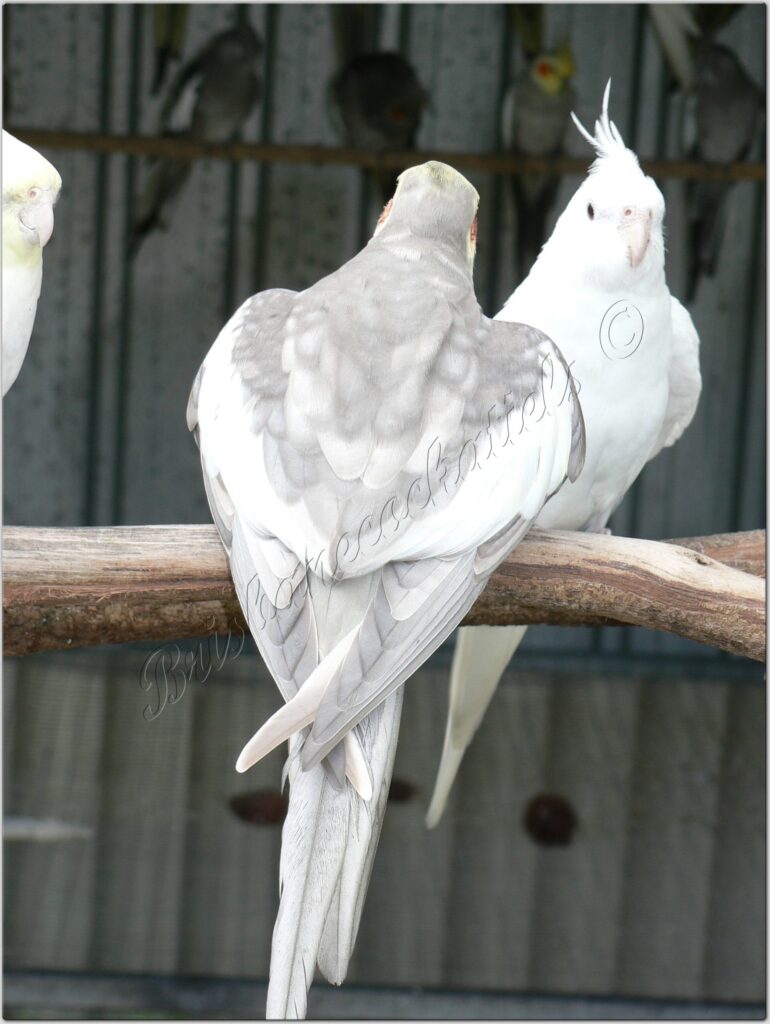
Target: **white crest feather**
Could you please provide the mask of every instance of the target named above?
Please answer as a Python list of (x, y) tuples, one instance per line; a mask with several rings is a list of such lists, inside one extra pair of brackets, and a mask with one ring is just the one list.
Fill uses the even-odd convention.
[(620, 156), (633, 160), (634, 164), (638, 167), (638, 160), (635, 153), (627, 148), (617, 127), (609, 118), (608, 110), (611, 82), (609, 78), (606, 86), (603, 98), (602, 113), (595, 123), (595, 132), (593, 136), (586, 130), (574, 112), (571, 113), (572, 120), (580, 133), (596, 151), (597, 157), (589, 170), (591, 174), (600, 168), (602, 161), (614, 159)]

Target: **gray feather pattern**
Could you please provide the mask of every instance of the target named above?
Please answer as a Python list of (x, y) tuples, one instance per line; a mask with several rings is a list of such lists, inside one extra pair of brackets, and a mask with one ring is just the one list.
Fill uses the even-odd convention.
[[(482, 589), (490, 572), (525, 531), (529, 518), (518, 509), (541, 504), (554, 474), (566, 473), (571, 440), (573, 468), (583, 461), (582, 421), (570, 380), (564, 402), (546, 410), (544, 366), (560, 357), (551, 341), (533, 328), (486, 320), (473, 294), (469, 234), (476, 194), (460, 176), (442, 165), (430, 164), (404, 174), (388, 220), (365, 249), (345, 266), (302, 293), (272, 291), (253, 297), (235, 314), (214, 346), (211, 372), (199, 373), (190, 399), (188, 422), (200, 431), (201, 458), (214, 518), (229, 549), (233, 579), (255, 640), (287, 703), (342, 639), (353, 633), (353, 644), (330, 679), (313, 723), (290, 740), (290, 807), (284, 828), (281, 862), (281, 906), (274, 931), (268, 1016), (303, 1016), (316, 961), (332, 981), (342, 981), (353, 946), (387, 796), (401, 709), (401, 685), (451, 632)], [(493, 451), (481, 454), (512, 420), (519, 422), (519, 481), (475, 517), (463, 517), (460, 547), (450, 507), (471, 481), (485, 480), (480, 494), (497, 494)], [(370, 769), (374, 797), (367, 803), (342, 779), (342, 740), (351, 727)], [(259, 486), (270, 491), (240, 507), (231, 492), (250, 469), (237, 461), (239, 439), (264, 462)], [(325, 551), (301, 551), (285, 529), (303, 516)], [(235, 409), (246, 438), (217, 432), (218, 418)], [(468, 472), (469, 444), (473, 459), (490, 459), (480, 478)], [(318, 570), (320, 554), (326, 558), (332, 575)]]

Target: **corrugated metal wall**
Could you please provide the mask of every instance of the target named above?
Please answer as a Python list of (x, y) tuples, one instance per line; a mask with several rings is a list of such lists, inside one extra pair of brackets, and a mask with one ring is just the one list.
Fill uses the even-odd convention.
[[(745, 1001), (763, 1000), (765, 963), (764, 688), (745, 681), (518, 671), (513, 685), (504, 685), (468, 756), (446, 818), (433, 833), (422, 825), (443, 736), (447, 664), (423, 668), (409, 683), (394, 776), (399, 782), (388, 808), (349, 981), (355, 983)], [(105, 658), (100, 672), (80, 653), (18, 660), (6, 674), (6, 812), (91, 825), (94, 838), (6, 844), (5, 952), (7, 967), (266, 977), (277, 896), (280, 827), (246, 824), (233, 814), (227, 801), (237, 793), (277, 789), (283, 754), (277, 751), (243, 778), (232, 767), (245, 736), (278, 705), (275, 689), (259, 659), (244, 656), (203, 683), (191, 683), (181, 700), (148, 723), (141, 712), (158, 697), (139, 688), (142, 654), (131, 650)], [(571, 843), (544, 847), (522, 823), (532, 797), (559, 793), (572, 807), (577, 823)]]
[[(389, 807), (351, 979), (375, 983), (760, 1000), (764, 983), (764, 699), (759, 668), (660, 633), (534, 628), (468, 758), (450, 814), (437, 833), (425, 834), (421, 821), (439, 753), (446, 697), (447, 649), (409, 684), (396, 773), (420, 790), (413, 800)], [(377, 214), (361, 173), (355, 168), (198, 163), (167, 232), (150, 238), (132, 266), (124, 258), (134, 196), (146, 172), (139, 158), (51, 151), (65, 182), (30, 354), (4, 405), (4, 501), (6, 523), (58, 525), (208, 521), (196, 450), (183, 422), (187, 393), (197, 367), (226, 317), (248, 294), (265, 287), (302, 288), (347, 260), (368, 236)], [(6, 953), (10, 966), (265, 976), (277, 891), (278, 830), (245, 826), (226, 807), (231, 793), (278, 783), (277, 754), (243, 781), (231, 772), (245, 723), (259, 722), (278, 701), (257, 659), (242, 657), (151, 723), (141, 719), (140, 650), (6, 662), (6, 813), (52, 816), (93, 824), (94, 840), (9, 847), (6, 864)], [(754, 528), (764, 524), (765, 186), (740, 182), (732, 189), (724, 257), (691, 309), (701, 335), (704, 394), (698, 415), (682, 441), (647, 469), (613, 520), (614, 531), (656, 538)], [(160, 100), (150, 99), (152, 9), (137, 5), (9, 5), (4, 8), (11, 125), (115, 133), (154, 133)], [(433, 96), (418, 139), (422, 148), (495, 151), (503, 86), (522, 65), (503, 5), (385, 5), (380, 28), (382, 48), (402, 48)], [(683, 157), (683, 113), (644, 8), (633, 5), (552, 5), (546, 14), (550, 42), (568, 37), (576, 56), (577, 113), (589, 123), (612, 74), (612, 116), (642, 157)], [(242, 133), (249, 140), (335, 144), (324, 89), (335, 67), (328, 10), (319, 4), (241, 7), (266, 40), (265, 96)], [(482, 196), (475, 287), (490, 315), (514, 288), (512, 218), (506, 181), (489, 174), (468, 174)], [(576, 809), (580, 827), (569, 847), (541, 849), (521, 826), (522, 807), (544, 789), (564, 794)], [(758, 82), (765, 79), (765, 7), (746, 6), (722, 34)], [(675, 293), (684, 287), (684, 184), (661, 182), (666, 196), (669, 280)], [(194, 5), (188, 22), (187, 53), (232, 21), (234, 6)], [(567, 177), (556, 205), (562, 207), (580, 179)], [(586, 158), (586, 146), (573, 132), (566, 151)]]

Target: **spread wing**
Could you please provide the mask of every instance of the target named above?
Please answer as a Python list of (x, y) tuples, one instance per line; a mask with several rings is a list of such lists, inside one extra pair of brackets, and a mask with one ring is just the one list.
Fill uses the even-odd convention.
[(673, 445), (680, 437), (694, 417), (702, 387), (699, 359), (699, 337), (689, 313), (676, 298), (671, 297), (673, 338), (669, 378), (669, 399), (663, 425), (650, 459), (654, 458), (663, 448)]

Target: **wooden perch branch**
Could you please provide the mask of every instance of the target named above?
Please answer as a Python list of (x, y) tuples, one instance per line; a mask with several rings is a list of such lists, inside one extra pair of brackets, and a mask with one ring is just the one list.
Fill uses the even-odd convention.
[[(62, 529), (6, 527), (3, 533), (4, 577), (3, 598), (5, 653), (18, 655), (53, 649), (135, 641), (165, 641), (245, 629), (221, 544), (213, 526), (149, 526), (141, 527)], [(673, 633), (760, 661), (765, 655), (765, 531), (658, 542), (589, 534), (533, 530), (495, 574), (464, 623), (604, 625), (630, 624)]]
[[(248, 143), (242, 142), (211, 144), (175, 137), (123, 136), (46, 130), (20, 127), (7, 129), (23, 141), (35, 147), (98, 153), (168, 157), (183, 160), (212, 159), (271, 163), (357, 166), (367, 168), (400, 170), (430, 160), (439, 160), (462, 170), (507, 174), (526, 171), (540, 173), (585, 174), (591, 160), (565, 157), (525, 157), (502, 153), (467, 153), (451, 151), (416, 151), (376, 153), (369, 150), (315, 145)], [(765, 164), (757, 162), (738, 162), (726, 165), (707, 164), (703, 162), (642, 159), (645, 173), (661, 178), (765, 181)]]

